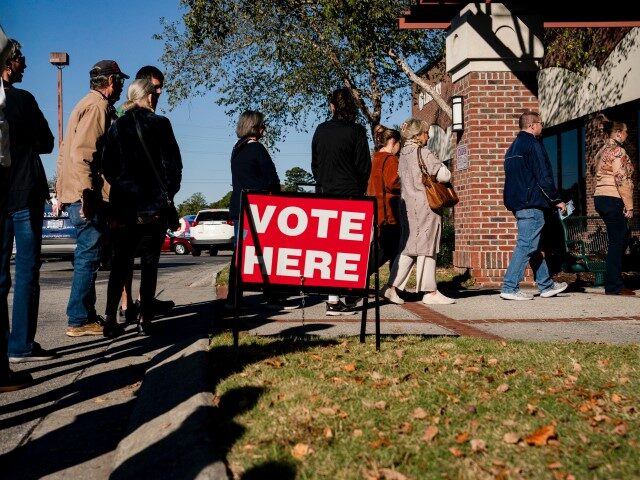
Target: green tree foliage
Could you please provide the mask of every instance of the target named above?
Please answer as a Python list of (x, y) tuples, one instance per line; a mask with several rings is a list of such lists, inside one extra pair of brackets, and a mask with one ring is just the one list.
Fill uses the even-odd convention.
[(219, 200), (210, 204), (208, 208), (229, 208), (232, 192), (230, 191), (226, 194)]
[(314, 183), (313, 175), (305, 170), (299, 167), (293, 167), (285, 172), (284, 186), (283, 190), (289, 192), (300, 192), (304, 191), (304, 188), (300, 187), (299, 184), (304, 183)]
[(184, 201), (177, 206), (178, 212), (180, 216), (192, 214), (197, 214), (199, 210), (203, 209), (208, 208), (208, 204), (205, 197), (202, 193), (198, 192), (192, 195)]
[(167, 77), (173, 80), (166, 85), (171, 106), (193, 95), (215, 89), (219, 95), (218, 103), (226, 108), (226, 113), (235, 119), (246, 108), (259, 109), (269, 118), (269, 143), (283, 137), (288, 128), (305, 131), (310, 122), (325, 118), (328, 114), (327, 95), (335, 88), (345, 86), (352, 91), (362, 116), (372, 129), (379, 123), (383, 112), (399, 108), (403, 100), (397, 89), (406, 88), (411, 64), (421, 66), (442, 54), (444, 42), (441, 31), (399, 30), (398, 18), (407, 5), (406, 0), (280, 0), (276, 1), (228, 0), (181, 0), (187, 10), (181, 22), (171, 23), (163, 21), (163, 33), (155, 37), (164, 41), (163, 63), (167, 66)]

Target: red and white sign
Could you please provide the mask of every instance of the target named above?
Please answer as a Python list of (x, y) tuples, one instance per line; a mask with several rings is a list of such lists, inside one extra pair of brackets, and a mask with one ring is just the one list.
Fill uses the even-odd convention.
[[(366, 288), (368, 280), (367, 271), (374, 218), (374, 202), (370, 200), (334, 199), (309, 196), (286, 196), (248, 193), (248, 210), (245, 210), (241, 276), (244, 283), (265, 283), (265, 275), (269, 284), (300, 286), (302, 276), (306, 287), (325, 287), (359, 289)], [(251, 234), (250, 219), (255, 227), (256, 238)]]

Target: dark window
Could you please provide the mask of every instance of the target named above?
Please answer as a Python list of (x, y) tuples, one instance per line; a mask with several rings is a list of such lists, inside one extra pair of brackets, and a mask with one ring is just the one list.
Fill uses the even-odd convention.
[(197, 217), (197, 222), (212, 221), (227, 221), (229, 215), (227, 211), (222, 211), (218, 212), (200, 212)]

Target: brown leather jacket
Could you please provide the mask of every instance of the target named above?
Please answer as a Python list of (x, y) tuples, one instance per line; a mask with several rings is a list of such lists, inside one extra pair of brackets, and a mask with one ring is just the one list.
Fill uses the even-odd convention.
[(93, 194), (97, 200), (101, 196), (104, 201), (108, 201), (109, 195), (109, 185), (105, 182), (100, 173), (100, 156), (104, 134), (116, 117), (114, 108), (100, 92), (92, 90), (76, 105), (69, 118), (66, 134), (57, 161), (57, 175), (56, 192), (58, 200), (63, 204), (68, 204), (80, 201), (84, 195)]

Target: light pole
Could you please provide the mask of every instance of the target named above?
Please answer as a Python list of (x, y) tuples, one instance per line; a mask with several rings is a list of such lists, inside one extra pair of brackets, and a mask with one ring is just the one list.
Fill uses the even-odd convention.
[(63, 115), (62, 92), (62, 69), (69, 64), (69, 55), (65, 52), (50, 52), (50, 63), (58, 68), (57, 74), (58, 94), (58, 137), (59, 151), (61, 147), (63, 139)]

